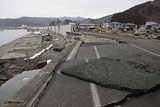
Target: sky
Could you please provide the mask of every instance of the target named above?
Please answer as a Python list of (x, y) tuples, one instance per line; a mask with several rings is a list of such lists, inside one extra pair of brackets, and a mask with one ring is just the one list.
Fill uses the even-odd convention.
[(109, 15), (114, 13), (121, 12), (134, 6), (138, 4), (143, 3), (150, 0), (1, 0), (0, 3), (0, 18), (16, 18), (24, 16), (33, 17), (57, 17), (70, 16), (75, 17), (79, 16), (87, 18), (99, 18), (103, 16)]

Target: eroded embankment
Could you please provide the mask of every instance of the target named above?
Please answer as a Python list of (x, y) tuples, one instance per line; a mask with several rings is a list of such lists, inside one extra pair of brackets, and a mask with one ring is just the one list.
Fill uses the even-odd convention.
[[(5, 53), (2, 54), (5, 54), (1, 57), (0, 62), (0, 85), (4, 84), (3, 83), (11, 78), (16, 75), (23, 72), (23, 71), (27, 71), (36, 69), (40, 69), (44, 67), (47, 63), (48, 60), (51, 60), (55, 58), (65, 47), (65, 46), (70, 42), (64, 39), (66, 38), (60, 38), (54, 37), (52, 40), (48, 41), (40, 41), (42, 40), (41, 36), (30, 34), (30, 35), (17, 39), (14, 41), (12, 41), (12, 46), (9, 47), (11, 48), (7, 48)], [(4, 48), (4, 47), (7, 47), (7, 43), (6, 46), (0, 47), (0, 50), (4, 50)], [(24, 60), (27, 58), (31, 58), (33, 59), (28, 60)], [(32, 57), (36, 56), (34, 55), (38, 55), (37, 57), (33, 58)], [(43, 54), (42, 52), (43, 50)]]

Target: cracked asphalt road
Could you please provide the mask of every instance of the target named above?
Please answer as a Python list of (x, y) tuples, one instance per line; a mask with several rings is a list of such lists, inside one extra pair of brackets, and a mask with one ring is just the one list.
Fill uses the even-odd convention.
[[(147, 65), (141, 65), (137, 63), (136, 64), (131, 61), (128, 61), (120, 59), (114, 59), (106, 57), (104, 57), (90, 62), (89, 63), (85, 63), (81, 65), (76, 66), (66, 69), (62, 70), (62, 73), (70, 76), (79, 78), (83, 80), (90, 81), (103, 86), (107, 87), (120, 89), (124, 89), (128, 91), (145, 91), (150, 89), (158, 84), (160, 84), (160, 75), (156, 73), (160, 71), (158, 68), (157, 71), (150, 73), (150, 70)], [(155, 69), (152, 69), (152, 72), (153, 71), (160, 66), (157, 65)]]
[[(56, 76), (53, 76), (52, 79), (49, 84), (36, 106), (39, 107), (100, 107), (105, 105), (114, 103), (123, 100), (126, 96), (127, 95), (131, 94), (131, 92), (112, 88), (107, 88), (97, 85), (96, 84), (93, 88), (90, 82), (85, 81), (69, 76), (61, 74), (62, 73), (57, 73)], [(135, 68), (136, 66), (139, 70), (144, 65), (145, 65), (150, 69), (147, 73), (147, 76), (149, 72), (152, 75), (159, 75), (160, 59), (160, 57), (154, 55), (145, 51), (134, 47), (129, 45), (129, 44), (133, 44), (137, 46), (145, 49), (151, 52), (158, 54), (160, 54), (160, 45), (156, 42), (149, 40), (144, 41), (134, 40), (127, 40), (128, 44), (114, 44), (110, 43), (108, 44), (104, 43), (97, 44), (99, 43), (84, 44), (81, 46), (79, 51), (74, 61), (71, 61), (65, 62), (61, 65), (57, 71), (61, 71), (61, 70), (70, 68), (74, 66), (78, 66), (85, 63), (89, 61), (90, 62), (97, 59), (99, 55), (101, 57), (105, 57), (117, 59), (122, 59), (131, 61), (136, 62), (132, 63)], [(144, 106), (147, 107), (151, 107), (153, 104), (153, 107), (157, 107), (159, 103), (159, 95), (160, 95), (158, 91), (155, 92), (146, 94), (146, 95), (128, 99), (120, 106), (125, 107), (140, 107)], [(98, 54), (95, 50), (94, 46), (95, 46), (98, 52)], [(97, 68), (99, 67), (94, 65), (92, 65)], [(144, 69), (142, 69), (142, 72), (144, 72)], [(142, 66), (137, 66), (140, 64)], [(134, 64), (138, 63), (138, 65)], [(147, 104), (145, 103), (147, 100)], [(126, 77), (121, 78), (122, 79)]]

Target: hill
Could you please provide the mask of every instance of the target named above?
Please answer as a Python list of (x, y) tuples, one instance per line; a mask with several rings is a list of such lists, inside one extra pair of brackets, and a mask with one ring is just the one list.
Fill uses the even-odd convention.
[(112, 15), (108, 15), (100, 18), (94, 19), (89, 18), (82, 21), (81, 22), (81, 23), (90, 24), (98, 24), (109, 23), (111, 21)]
[(0, 19), (0, 26), (4, 26), (2, 27), (9, 26), (15, 26), (13, 27), (18, 26), (24, 25), (33, 26), (47, 26), (53, 21), (58, 19), (63, 22), (64, 20), (68, 19), (74, 21), (81, 21), (85, 19), (86, 18), (80, 17), (56, 17), (58, 18), (54, 17), (48, 18), (43, 17), (45, 18), (41, 17), (20, 17), (22, 18), (17, 18), (13, 19), (9, 18), (5, 19)]
[(143, 24), (147, 21), (151, 21), (160, 22), (160, 0), (153, 0), (155, 1), (151, 1), (138, 5), (133, 7), (125, 11), (120, 13), (114, 14), (111, 20), (112, 22), (116, 21), (124, 23), (132, 23), (139, 24), (137, 25)]

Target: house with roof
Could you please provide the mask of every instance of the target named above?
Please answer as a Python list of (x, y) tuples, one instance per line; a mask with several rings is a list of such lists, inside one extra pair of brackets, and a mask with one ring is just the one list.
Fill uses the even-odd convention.
[(132, 23), (126, 23), (125, 26), (125, 28), (132, 29), (137, 27), (137, 25)]
[(136, 27), (137, 29), (137, 25), (132, 23), (126, 23), (124, 26), (123, 31), (133, 31)]
[(110, 24), (112, 28), (112, 30), (121, 30), (124, 26), (124, 24), (119, 22), (114, 22), (110, 23)]
[(110, 23), (103, 23), (103, 27), (105, 28), (109, 28), (110, 27)]
[(82, 28), (94, 28), (95, 26), (95, 24), (80, 24), (78, 25)]
[(145, 26), (147, 29), (151, 28), (155, 29), (153, 28), (158, 28), (159, 26), (159, 24), (155, 22), (146, 22)]

